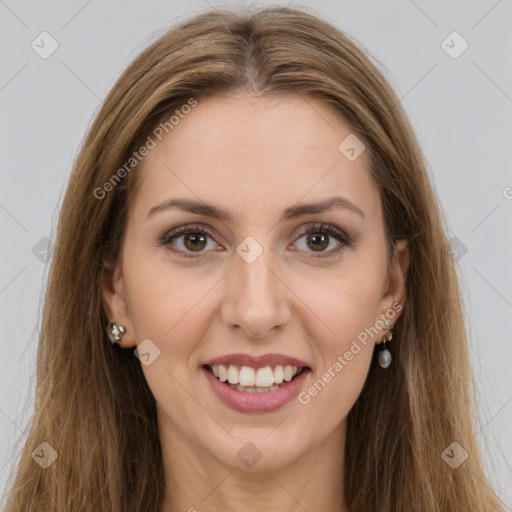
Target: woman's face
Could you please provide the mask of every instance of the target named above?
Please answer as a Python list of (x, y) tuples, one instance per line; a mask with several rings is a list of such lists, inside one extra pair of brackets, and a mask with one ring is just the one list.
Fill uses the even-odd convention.
[[(261, 99), (240, 95), (204, 98), (162, 138), (142, 161), (139, 187), (131, 207), (122, 252), (122, 267), (103, 292), (110, 319), (126, 326), (123, 347), (140, 345), (138, 351), (145, 377), (157, 403), (160, 434), (164, 443), (175, 443), (186, 456), (239, 468), (277, 469), (323, 446), (339, 447), (347, 415), (363, 388), (375, 345), (387, 331), (381, 319), (396, 322), (403, 299), (407, 257), (389, 266), (379, 192), (369, 175), (367, 153), (337, 111), (317, 99), (292, 95), (278, 99)], [(228, 380), (221, 367), (206, 369), (205, 364), (222, 357)], [(288, 382), (295, 366), (308, 368)], [(169, 231), (184, 227), (191, 231), (171, 236)], [(246, 385), (243, 391), (234, 388), (241, 378)], [(282, 384), (268, 392), (273, 380)]]

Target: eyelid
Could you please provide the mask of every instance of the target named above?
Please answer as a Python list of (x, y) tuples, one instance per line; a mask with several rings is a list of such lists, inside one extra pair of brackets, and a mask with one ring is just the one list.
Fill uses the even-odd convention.
[[(318, 232), (323, 232), (339, 242), (339, 246), (326, 252), (305, 251), (311, 253), (316, 258), (330, 257), (338, 254), (343, 248), (352, 246), (351, 238), (342, 230), (334, 225), (321, 222), (311, 222), (298, 228), (295, 232), (294, 237), (299, 237), (294, 243), (307, 234)], [(182, 225), (167, 231), (163, 235), (159, 237), (159, 244), (169, 248), (173, 252), (189, 258), (201, 257), (209, 251), (201, 251), (196, 253), (173, 249), (169, 247), (170, 242), (175, 240), (186, 234), (203, 232), (211, 239), (215, 242), (217, 236), (215, 230), (208, 225), (200, 222)]]
[(214, 229), (209, 226), (205, 224), (199, 223), (193, 223), (191, 224), (186, 224), (166, 231), (160, 238), (161, 243), (165, 244), (172, 240), (172, 236), (180, 236), (189, 233), (201, 232), (205, 232), (210, 238), (214, 239), (216, 235)]
[(215, 230), (206, 224), (200, 223), (192, 223), (179, 226), (166, 231), (165, 231), (163, 235), (159, 237), (159, 244), (165, 247), (174, 253), (187, 258), (194, 258), (203, 256), (202, 252), (196, 253), (173, 249), (169, 246), (171, 242), (186, 234), (193, 233), (204, 232), (208, 237), (214, 241), (216, 240)]
[(300, 227), (299, 232), (295, 234), (301, 238), (310, 233), (321, 232), (326, 233), (329, 237), (333, 238), (339, 242), (338, 247), (328, 251), (315, 253), (314, 251), (306, 251), (314, 255), (315, 258), (327, 258), (336, 256), (346, 247), (352, 247), (352, 240), (344, 231), (332, 224), (321, 222), (313, 222)]

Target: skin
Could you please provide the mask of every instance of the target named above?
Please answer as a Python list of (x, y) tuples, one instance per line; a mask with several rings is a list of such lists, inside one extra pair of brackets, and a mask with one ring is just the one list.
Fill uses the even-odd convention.
[[(368, 373), (375, 344), (380, 343), (387, 329), (379, 329), (344, 368), (306, 405), (295, 399), (276, 411), (264, 413), (240, 413), (229, 408), (216, 397), (200, 366), (209, 359), (238, 351), (255, 355), (273, 352), (301, 358), (313, 369), (301, 390), (306, 390), (348, 350), (358, 335), (405, 299), (405, 278), (409, 262), (408, 246), (400, 240), (394, 260), (389, 265), (378, 189), (368, 173), (367, 152), (350, 162), (337, 147), (352, 131), (335, 108), (314, 98), (291, 95), (278, 99), (258, 99), (241, 93), (198, 99), (198, 105), (143, 159), (138, 190), (131, 206), (120, 262), (102, 291), (108, 318), (127, 327), (121, 346), (131, 348), (150, 338), (161, 354), (142, 370), (157, 403), (167, 493), (160, 512), (237, 510), (289, 512), (298, 510), (347, 511), (342, 482), (347, 415), (360, 393)], [(147, 216), (149, 209), (170, 198), (199, 199), (231, 211), (233, 223), (174, 209)], [(336, 195), (343, 196), (363, 210), (364, 218), (346, 209), (335, 209), (280, 222), (281, 212), (293, 205), (323, 200)], [(176, 250), (200, 255), (189, 259), (158, 243), (168, 230), (194, 222), (209, 225), (216, 237), (199, 244), (183, 235), (169, 244)], [(320, 222), (336, 226), (351, 238), (352, 246), (345, 246), (330, 235), (324, 249), (298, 230)], [(237, 246), (250, 235), (262, 246), (263, 253), (250, 264), (236, 253)], [(238, 451), (250, 441), (262, 455), (258, 462), (249, 469), (237, 457)]]

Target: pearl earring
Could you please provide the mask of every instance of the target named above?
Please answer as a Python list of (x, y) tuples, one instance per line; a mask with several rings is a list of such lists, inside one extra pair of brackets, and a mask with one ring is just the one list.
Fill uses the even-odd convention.
[(109, 323), (109, 327), (107, 331), (112, 337), (111, 342), (113, 345), (116, 344), (120, 344), (122, 340), (122, 336), (125, 334), (126, 330), (125, 326), (121, 325), (119, 325), (115, 322)]
[(385, 328), (391, 330), (387, 333), (386, 333), (382, 340), (383, 345), (382, 348), (379, 352), (378, 357), (379, 365), (385, 369), (389, 367), (391, 363), (392, 359), (391, 353), (387, 348), (387, 342), (392, 339), (392, 334), (391, 329), (393, 328), (393, 324), (387, 320), (384, 324)]

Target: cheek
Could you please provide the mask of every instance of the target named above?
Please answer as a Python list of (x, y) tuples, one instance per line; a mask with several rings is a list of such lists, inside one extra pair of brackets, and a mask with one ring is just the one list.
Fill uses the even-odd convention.
[(178, 271), (155, 261), (147, 263), (148, 259), (138, 258), (133, 255), (125, 259), (126, 265), (125, 277), (130, 306), (130, 316), (137, 343), (148, 338), (158, 347), (158, 357), (148, 365), (142, 364), (143, 373), (162, 413), (172, 417), (174, 422), (185, 432), (193, 421), (191, 414), (199, 421), (204, 411), (201, 403), (194, 402), (191, 407), (189, 394), (184, 391), (184, 386), (188, 386), (191, 376), (197, 373), (197, 368), (192, 368), (192, 357), (199, 341), (204, 338), (208, 325), (208, 293), (217, 280), (214, 276), (195, 276), (192, 268), (188, 271)]
[(132, 327), (137, 340), (149, 338), (155, 341), (162, 350), (170, 350), (168, 339), (174, 340), (172, 349), (179, 349), (179, 341), (195, 339), (190, 331), (194, 332), (201, 327), (197, 320), (198, 312), (201, 308), (202, 301), (215, 283), (215, 279), (211, 276), (196, 276), (192, 268), (189, 272), (172, 270), (170, 266), (157, 261), (147, 263), (136, 255), (126, 259), (125, 266), (126, 270), (125, 275)]
[(297, 318), (304, 318), (301, 326), (315, 347), (317, 353), (315, 377), (303, 398), (303, 403), (310, 401), (315, 414), (310, 417), (315, 418), (322, 413), (325, 421), (334, 423), (347, 415), (360, 393), (366, 379), (377, 339), (375, 325), (379, 315), (385, 266), (377, 263), (371, 259), (366, 262), (363, 256), (346, 262), (342, 269), (320, 279), (303, 279), (296, 294), (305, 299)]
[(335, 428), (339, 421), (347, 416), (360, 394), (367, 377), (375, 345), (374, 331), (371, 329), (377, 319), (380, 287), (366, 275), (366, 279), (359, 279), (353, 274), (347, 273), (345, 277), (339, 276), (326, 291), (325, 287), (309, 287), (309, 297), (307, 302), (314, 314), (304, 308), (303, 313), (308, 320), (301, 325), (317, 351), (315, 375), (298, 402), (308, 410), (308, 421), (312, 424), (322, 418), (322, 428), (326, 431)]
[(368, 343), (376, 341), (371, 336), (376, 333), (371, 329), (377, 320), (380, 311), (382, 295), (383, 270), (375, 266), (362, 265), (345, 266), (342, 270), (330, 273), (321, 278), (313, 279), (305, 278), (298, 282), (294, 290), (303, 300), (302, 313), (298, 315), (309, 320), (301, 325), (315, 341), (321, 338), (324, 351), (330, 354), (343, 352), (359, 335), (360, 341), (366, 337), (361, 333), (367, 333)]

